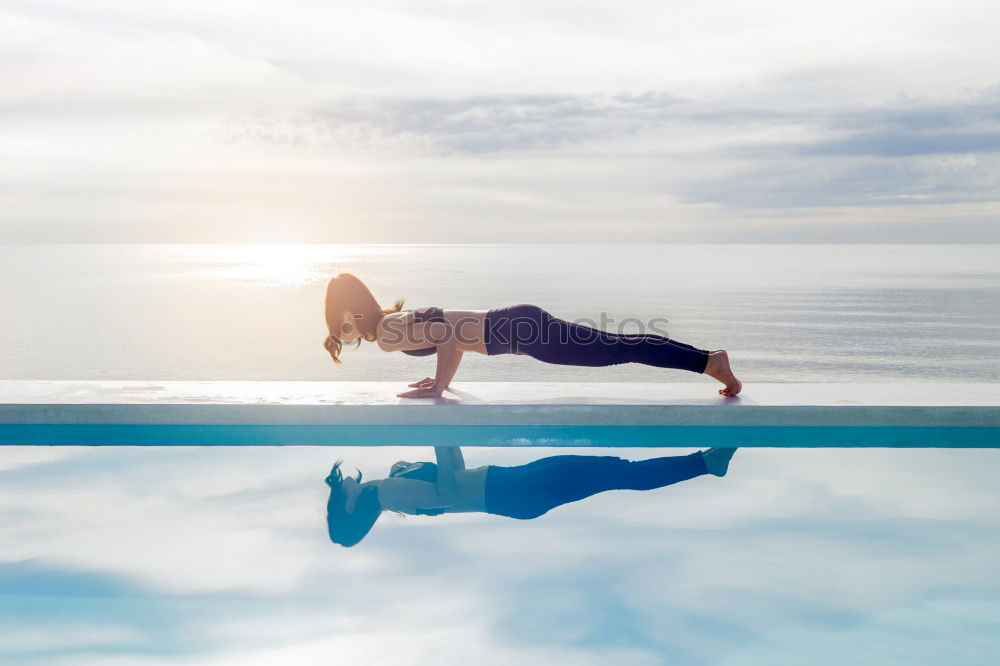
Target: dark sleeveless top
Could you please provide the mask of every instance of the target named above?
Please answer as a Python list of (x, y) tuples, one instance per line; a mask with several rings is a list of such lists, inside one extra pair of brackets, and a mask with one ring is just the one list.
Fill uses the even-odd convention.
[[(429, 306), (413, 310), (414, 318), (414, 323), (429, 322), (436, 322), (434, 321), (446, 322), (442, 308), (434, 306)], [(436, 353), (436, 347), (428, 347), (423, 349), (411, 350), (403, 350), (403, 353), (413, 356), (428, 356)]]
[[(404, 478), (428, 482), (437, 484), (438, 470), (436, 463), (425, 462), (409, 463), (409, 464), (396, 470), (390, 474), (390, 478)], [(444, 508), (423, 509), (415, 508), (415, 514), (420, 515), (428, 515), (432, 516), (444, 513)]]

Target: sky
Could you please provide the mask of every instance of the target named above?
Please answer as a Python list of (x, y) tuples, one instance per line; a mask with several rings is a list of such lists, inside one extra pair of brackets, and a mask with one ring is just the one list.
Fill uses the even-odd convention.
[[(479, 513), (432, 517), (383, 515), (362, 542), (347, 550), (327, 540), (325, 476), (337, 457), (351, 474), (358, 466), (368, 479), (381, 478), (393, 461), (431, 455), (430, 447), (4, 447), (0, 467), (0, 663), (22, 666), (184, 666), (468, 663), (481, 664), (767, 666), (800, 664), (882, 666), (992, 665), (1000, 642), (1000, 609), (995, 565), (1000, 551), (1000, 496), (996, 491), (996, 450), (740, 449), (724, 478), (705, 476), (651, 491), (608, 492), (554, 509), (536, 520), (522, 521)], [(678, 449), (464, 449), (467, 466), (516, 465), (551, 454), (618, 455), (631, 459), (688, 453)]]
[(0, 243), (239, 243), (1000, 242), (1000, 80), (995, 32), (1000, 6), (984, 0), (789, 2), (520, 1), (484, 2), (261, 0), (243, 2), (2, 0), (0, 9)]

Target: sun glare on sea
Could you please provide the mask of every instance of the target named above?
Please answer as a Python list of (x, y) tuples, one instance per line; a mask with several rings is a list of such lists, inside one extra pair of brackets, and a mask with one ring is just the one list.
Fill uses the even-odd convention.
[(184, 272), (195, 279), (220, 279), (256, 287), (268, 286), (283, 288), (323, 284), (340, 272), (356, 270), (356, 266), (374, 257), (403, 256), (411, 250), (404, 246), (382, 245), (297, 243), (245, 243), (241, 244), (217, 244), (177, 245), (169, 248), (169, 252), (188, 262), (189, 268)]
[(198, 264), (197, 274), (204, 277), (211, 277), (277, 287), (299, 286), (329, 279), (330, 265), (337, 266), (351, 254), (352, 246), (305, 244), (262, 243), (250, 244), (204, 245), (186, 248), (186, 254)]
[(310, 282), (315, 271), (313, 262), (309, 256), (309, 248), (300, 245), (278, 244), (261, 244), (250, 246), (243, 246), (240, 260), (246, 269), (257, 281), (264, 282), (277, 286), (289, 286)]

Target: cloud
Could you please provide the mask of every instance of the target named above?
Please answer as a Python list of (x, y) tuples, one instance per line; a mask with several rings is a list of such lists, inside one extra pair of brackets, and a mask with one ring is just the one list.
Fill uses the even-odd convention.
[(997, 152), (1000, 148), (1000, 129), (989, 132), (946, 132), (939, 131), (920, 133), (898, 132), (894, 133), (862, 132), (847, 139), (831, 140), (795, 147), (794, 151), (801, 155), (815, 156), (834, 155), (871, 155), (889, 157), (907, 157), (919, 155), (954, 154), (964, 154), (982, 152)]
[[(748, 105), (737, 97), (692, 98), (666, 91), (647, 90), (642, 92), (613, 94), (484, 95), (444, 98), (412, 97), (361, 97), (330, 102), (322, 107), (285, 116), (232, 116), (228, 122), (229, 138), (289, 142), (396, 146), (441, 155), (543, 150), (556, 146), (568, 147), (591, 141), (606, 141), (665, 128), (680, 135), (702, 132), (707, 155), (762, 157), (853, 155), (904, 157), (950, 153), (996, 152), (1000, 147), (1000, 106), (983, 99), (991, 89), (960, 99), (932, 102), (902, 98), (864, 108), (834, 103), (811, 108)], [(795, 141), (760, 141), (759, 136), (802, 130), (809, 131)]]
[[(921, 157), (909, 160), (878, 159), (874, 160), (843, 159), (816, 155), (815, 159), (795, 158), (753, 161), (752, 165), (729, 167), (725, 176), (696, 179), (677, 186), (683, 200), (694, 203), (711, 203), (738, 209), (775, 209), (819, 210), (850, 206), (863, 216), (865, 207), (902, 206), (918, 207), (956, 204), (956, 214), (960, 214), (961, 205), (967, 207), (977, 203), (992, 203), (1000, 200), (1000, 161), (994, 156)], [(983, 209), (983, 216), (990, 220), (989, 212)]]
[(604, 95), (497, 95), (445, 100), (387, 98), (331, 104), (315, 111), (287, 116), (231, 117), (219, 136), (228, 141), (259, 141), (284, 145), (317, 146), (439, 159), (462, 157), (531, 160), (550, 157), (555, 150), (564, 159), (586, 161), (608, 151), (622, 164), (641, 163), (659, 177), (657, 186), (674, 195), (681, 204), (708, 204), (739, 211), (795, 209), (801, 212), (831, 208), (987, 204), (999, 201), (1000, 112), (977, 98), (932, 104), (907, 100), (866, 108), (828, 106), (816, 110), (745, 107), (736, 100), (697, 100), (649, 90), (642, 94)]
[(791, 12), (785, 3), (723, 4), (694, 9), (637, 2), (614, 8), (604, 2), (493, 7), (472, 2), (433, 7), (388, 1), (361, 5), (259, 2), (217, 6), (209, 13), (188, 0), (138, 9), (116, 0), (87, 4), (49, 0), (8, 3), (0, 16), (6, 94), (0, 108), (7, 168), (0, 168), (0, 242), (268, 242), (509, 242), (512, 235), (542, 242), (603, 242), (624, 236), (641, 243), (803, 240), (899, 241), (908, 231), (925, 240), (996, 239), (998, 129), (994, 39), (987, 27), (995, 10), (973, 2), (954, 9), (854, 2)]
[(553, 147), (570, 146), (593, 139), (606, 140), (628, 135), (669, 120), (671, 110), (681, 99), (665, 92), (647, 91), (642, 93), (611, 95), (481, 95), (458, 98), (388, 98), (336, 101), (310, 112), (274, 117), (263, 116), (231, 117), (221, 135), (231, 140), (254, 139), (284, 143), (324, 144), (371, 148), (392, 148), (443, 155), (493, 153), (503, 151), (545, 150)]

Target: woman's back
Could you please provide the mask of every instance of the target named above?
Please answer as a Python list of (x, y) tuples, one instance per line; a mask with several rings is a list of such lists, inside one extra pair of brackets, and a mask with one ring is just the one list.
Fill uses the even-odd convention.
[(400, 474), (378, 481), (379, 500), (383, 508), (412, 515), (463, 512), (477, 512), (485, 511), (485, 485), (488, 466), (454, 471), (456, 486), (456, 496), (453, 502), (442, 499), (435, 482), (427, 479), (431, 478), (427, 472), (432, 470), (436, 478), (436, 467), (431, 463), (423, 463), (420, 467), (400, 468)]
[[(437, 306), (426, 306), (403, 312), (412, 312), (414, 323), (431, 322), (446, 322), (452, 326), (458, 350), (486, 354), (486, 346), (484, 340), (484, 322), (488, 310), (444, 310)], [(412, 356), (424, 356), (436, 353), (436, 347), (431, 346), (424, 349), (408, 350), (402, 352)]]

